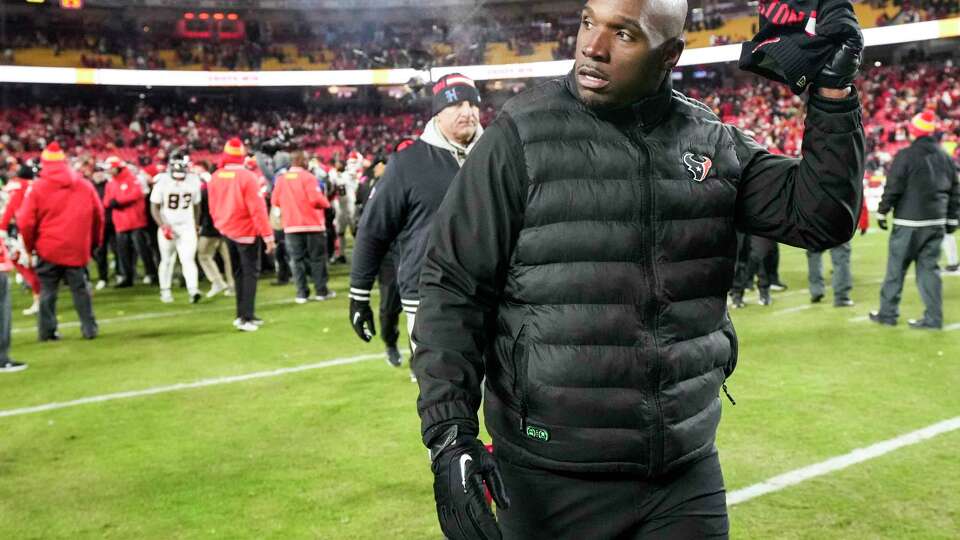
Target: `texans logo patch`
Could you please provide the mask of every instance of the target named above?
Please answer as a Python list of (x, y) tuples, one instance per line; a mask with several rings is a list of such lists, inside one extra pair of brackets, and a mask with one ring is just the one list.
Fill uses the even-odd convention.
[(692, 180), (698, 182), (702, 182), (707, 176), (712, 166), (712, 160), (705, 156), (696, 155), (688, 152), (683, 155), (683, 162), (689, 172), (692, 176)]

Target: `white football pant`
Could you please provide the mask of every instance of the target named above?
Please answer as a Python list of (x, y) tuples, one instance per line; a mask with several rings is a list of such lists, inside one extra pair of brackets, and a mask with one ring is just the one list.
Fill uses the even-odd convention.
[(158, 270), (160, 286), (161, 290), (171, 290), (171, 285), (177, 255), (180, 261), (182, 272), (187, 285), (188, 292), (192, 295), (199, 293), (198, 282), (198, 270), (196, 262), (197, 244), (198, 240), (195, 226), (191, 225), (173, 226), (174, 239), (169, 240), (164, 236), (162, 229), (158, 229), (158, 245), (161, 257), (161, 261)]

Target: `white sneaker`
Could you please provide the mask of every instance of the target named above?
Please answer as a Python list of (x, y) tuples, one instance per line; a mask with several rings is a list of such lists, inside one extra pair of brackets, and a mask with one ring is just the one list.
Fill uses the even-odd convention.
[(34, 315), (38, 313), (39, 309), (39, 305), (38, 302), (34, 302), (30, 307), (23, 310), (22, 309), (22, 314), (26, 316)]
[(308, 300), (307, 298), (300, 297), (296, 297), (295, 299), (295, 303), (298, 304), (305, 304), (309, 301)]
[(161, 294), (161, 302), (166, 304), (173, 303), (174, 299), (171, 292), (169, 291), (162, 291)]
[(415, 372), (410, 371), (410, 381), (415, 383), (419, 381), (414, 373)]
[(244, 332), (253, 332), (258, 330), (259, 326), (255, 324), (251, 321), (245, 321), (237, 325), (237, 329)]
[(239, 328), (243, 321), (239, 318), (235, 318), (232, 324), (235, 328)]
[(98, 280), (95, 286), (95, 290), (101, 290), (105, 288), (107, 284), (106, 285), (106, 281), (102, 280)]
[(224, 284), (214, 284), (211, 288), (206, 295), (207, 298), (212, 298), (221, 293), (228, 290), (230, 288)]
[(152, 278), (149, 276), (144, 276), (143, 280), (142, 278), (142, 283), (146, 285), (151, 285), (152, 283)]
[(232, 288), (228, 288), (223, 293), (225, 297), (231, 297), (235, 296), (235, 292)]

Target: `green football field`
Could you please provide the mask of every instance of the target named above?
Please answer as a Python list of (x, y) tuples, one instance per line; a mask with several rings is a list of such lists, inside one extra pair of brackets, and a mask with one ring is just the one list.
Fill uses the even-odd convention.
[[(192, 307), (181, 290), (174, 305), (161, 305), (153, 288), (99, 291), (94, 301), (102, 335), (92, 343), (81, 339), (67, 290), (61, 293), (61, 342), (37, 344), (33, 319), (19, 314), (30, 301), (26, 293), (15, 291), (13, 357), (30, 365), (25, 372), (0, 375), (0, 539), (134, 538), (139, 539), (210, 538), (440, 539), (434, 511), (430, 473), (415, 408), (417, 390), (404, 369), (391, 369), (382, 359), (382, 345), (360, 343), (347, 324), (347, 268), (336, 266), (332, 286), (341, 295), (332, 301), (294, 305), (292, 288), (260, 284), (258, 314), (267, 322), (260, 332), (245, 335), (232, 329), (233, 299), (219, 298)], [(960, 416), (960, 276), (944, 276), (946, 332), (908, 330), (904, 320), (922, 313), (912, 276), (905, 287), (901, 325), (883, 328), (865, 321), (868, 310), (875, 309), (885, 261), (887, 233), (877, 233), (854, 239), (855, 308), (834, 309), (830, 297), (813, 307), (806, 291), (806, 261), (802, 251), (784, 247), (780, 273), (791, 289), (775, 294), (772, 307), (755, 305), (733, 313), (741, 339), (740, 365), (728, 385), (738, 404), (726, 402), (718, 442), (729, 494), (777, 476)], [(733, 539), (960, 538), (960, 430), (954, 430), (730, 507)]]

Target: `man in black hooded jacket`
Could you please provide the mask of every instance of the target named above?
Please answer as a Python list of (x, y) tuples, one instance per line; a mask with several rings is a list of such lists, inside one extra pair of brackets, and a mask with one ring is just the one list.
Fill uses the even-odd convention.
[[(420, 277), (420, 304), (413, 334), (423, 440), (430, 449), (438, 517), (447, 538), (714, 538), (728, 535), (725, 493), (714, 441), (720, 417), (719, 391), (737, 363), (737, 340), (724, 302), (734, 271), (737, 230), (805, 248), (826, 249), (851, 239), (860, 210), (864, 139), (859, 102), (850, 83), (859, 63), (859, 51), (843, 47), (824, 67), (810, 92), (801, 160), (771, 154), (737, 128), (722, 123), (706, 106), (672, 90), (669, 74), (684, 48), (681, 36), (686, 7), (682, 0), (589, 0), (583, 11), (573, 72), (510, 100), (467, 159), (435, 216)], [(492, 458), (477, 438), (480, 400), (496, 454)], [(497, 503), (497, 520), (482, 499), (485, 482)]]

